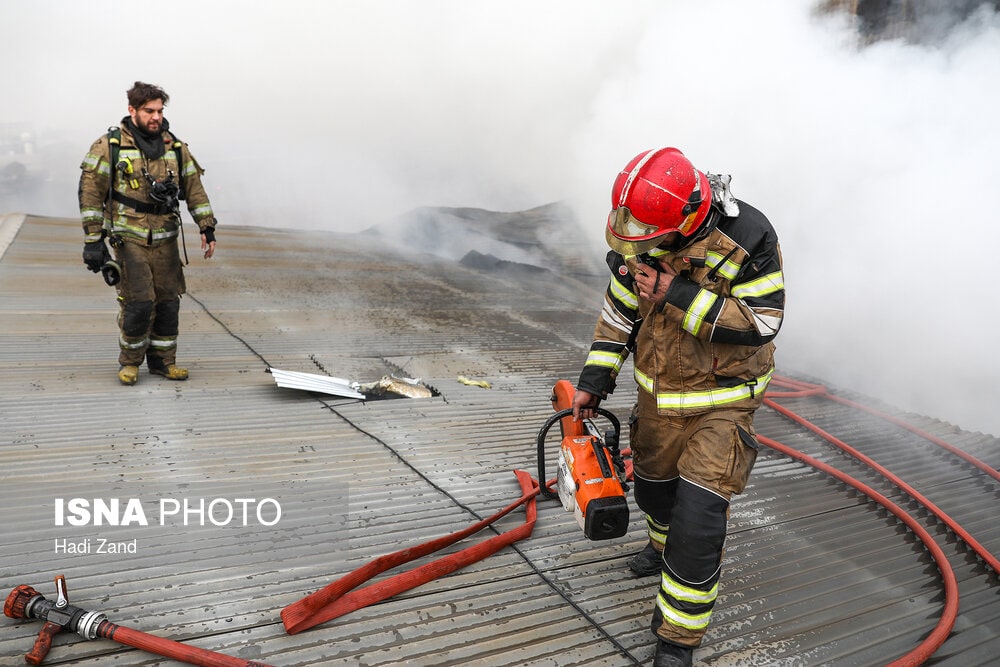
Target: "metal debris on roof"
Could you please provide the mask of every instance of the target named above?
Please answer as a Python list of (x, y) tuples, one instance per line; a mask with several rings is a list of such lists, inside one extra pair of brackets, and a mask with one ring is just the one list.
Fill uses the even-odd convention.
[(391, 375), (385, 375), (377, 381), (366, 383), (361, 383), (347, 379), (324, 375), (282, 370), (271, 367), (267, 370), (274, 376), (276, 384), (280, 387), (323, 393), (356, 399), (401, 397), (412, 398), (427, 398), (435, 395), (433, 391), (422, 384), (420, 378), (398, 377)]
[(269, 367), (268, 370), (274, 377), (276, 384), (280, 387), (317, 392), (352, 398), (364, 399), (365, 395), (359, 392), (356, 387), (356, 383), (352, 384), (350, 380), (323, 375), (291, 371), (287, 371)]
[(400, 397), (413, 398), (428, 398), (434, 396), (433, 392), (421, 383), (419, 378), (398, 377), (391, 375), (386, 375), (376, 382), (354, 385), (368, 397), (391, 397), (385, 394), (392, 394)]

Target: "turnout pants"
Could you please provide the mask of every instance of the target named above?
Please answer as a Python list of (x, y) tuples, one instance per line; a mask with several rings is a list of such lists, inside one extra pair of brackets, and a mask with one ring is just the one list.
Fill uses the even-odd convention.
[(153, 246), (143, 246), (125, 241), (114, 251), (122, 270), (122, 278), (118, 286), (120, 345), (119, 364), (141, 366), (145, 358), (152, 369), (175, 363), (179, 320), (179, 301), (186, 288), (176, 239), (169, 242)]
[(753, 411), (723, 408), (687, 417), (665, 417), (657, 414), (655, 399), (640, 390), (630, 430), (635, 477), (635, 500), (646, 516), (650, 539), (655, 547), (662, 550), (661, 577), (650, 629), (659, 637), (677, 644), (694, 647), (699, 645), (707, 629), (717, 597), (731, 496), (743, 492), (756, 458), (758, 445), (753, 427)]

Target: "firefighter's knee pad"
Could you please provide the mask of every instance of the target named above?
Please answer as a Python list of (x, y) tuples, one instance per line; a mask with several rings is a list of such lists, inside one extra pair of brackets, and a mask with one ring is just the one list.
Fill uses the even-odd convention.
[(126, 301), (122, 306), (120, 325), (123, 334), (132, 337), (138, 337), (145, 336), (149, 328), (150, 319), (153, 312), (153, 301)]
[(636, 476), (633, 481), (635, 502), (641, 510), (659, 524), (665, 526), (670, 524), (679, 478), (675, 478), (671, 480), (649, 480)]
[(155, 310), (155, 317), (153, 329), (154, 333), (159, 336), (177, 336), (179, 327), (179, 312), (180, 302), (178, 298), (174, 300), (156, 303)]
[(699, 584), (709, 581), (718, 576), (726, 534), (729, 502), (723, 497), (681, 478), (677, 490), (675, 504), (672, 511), (666, 561), (668, 568), (681, 579), (692, 584)]

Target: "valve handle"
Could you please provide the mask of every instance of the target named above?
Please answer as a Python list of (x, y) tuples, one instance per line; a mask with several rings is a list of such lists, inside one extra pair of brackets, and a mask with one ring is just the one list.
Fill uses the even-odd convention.
[(68, 591), (64, 574), (60, 574), (55, 576), (55, 583), (57, 595), (56, 603), (55, 604), (56, 608), (62, 609), (68, 605), (69, 601)]

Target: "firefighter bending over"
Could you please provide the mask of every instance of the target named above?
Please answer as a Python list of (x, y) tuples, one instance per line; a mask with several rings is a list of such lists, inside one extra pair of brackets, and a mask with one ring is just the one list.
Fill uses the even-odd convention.
[[(186, 290), (178, 243), (181, 227), (179, 201), (186, 200), (188, 210), (200, 229), (202, 250), (206, 260), (214, 255), (216, 219), (200, 177), (203, 171), (186, 146), (171, 133), (163, 111), (169, 97), (160, 87), (137, 81), (127, 93), (128, 116), (93, 143), (81, 166), (79, 203), (85, 237), (83, 260), (90, 271), (102, 273), (107, 284), (116, 286), (120, 308), (118, 322), (120, 330), (119, 381), (129, 386), (137, 383), (139, 368), (145, 359), (149, 371), (172, 380), (187, 380), (188, 370), (176, 365), (180, 297)], [(115, 250), (113, 260), (104, 239)]]
[(650, 541), (628, 564), (638, 576), (661, 576), (650, 627), (657, 638), (655, 667), (690, 667), (694, 649), (702, 642), (716, 601), (731, 496), (743, 492), (758, 451), (753, 419), (774, 371), (773, 342), (782, 321), (785, 297), (780, 246), (770, 222), (759, 210), (731, 196), (728, 177), (702, 173), (675, 147), (638, 154), (618, 175), (612, 189), (612, 209), (606, 229), (611, 277), (603, 308), (573, 401), (575, 418), (590, 418), (602, 399), (611, 393), (626, 357), (632, 352), (638, 396), (630, 424), (630, 444), (633, 453), (635, 502), (645, 514)]

